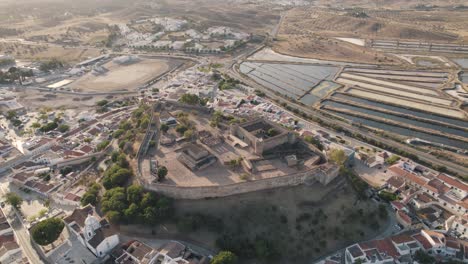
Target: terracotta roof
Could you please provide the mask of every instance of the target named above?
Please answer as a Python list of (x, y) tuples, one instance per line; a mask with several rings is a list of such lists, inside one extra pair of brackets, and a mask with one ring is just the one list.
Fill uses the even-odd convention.
[(397, 175), (403, 177), (403, 178), (412, 182), (415, 184), (422, 186), (426, 185), (426, 181), (422, 178), (418, 176), (399, 167), (399, 165), (398, 164), (389, 168), (390, 172), (391, 171)]
[(421, 234), (417, 234), (413, 236), (414, 239), (420, 243), (418, 244), (421, 244), (425, 250), (431, 249), (432, 247), (432, 246), (428, 240), (422, 235)]
[(460, 243), (454, 238), (450, 237), (446, 237), (446, 244), (445, 242), (446, 247), (448, 247), (454, 249), (460, 250)]
[(438, 179), (432, 179), (426, 184), (429, 186), (435, 188), (435, 192), (441, 194), (439, 193), (444, 193), (450, 189), (450, 188), (446, 186), (443, 182)]
[(58, 152), (64, 149), (62, 148), (64, 147), (57, 145), (53, 145), (51, 148), (52, 151), (54, 152)]
[(425, 193), (422, 193), (417, 195), (417, 199), (425, 203), (429, 203), (435, 201), (435, 199), (434, 199)]
[(413, 223), (412, 222), (411, 218), (404, 212), (400, 210), (400, 211), (397, 212), (397, 213), (403, 221), (404, 221), (409, 224)]
[(376, 240), (368, 242), (361, 243), (359, 244), (363, 249), (366, 248), (368, 249), (375, 248), (381, 253), (385, 253), (387, 255), (391, 256), (396, 259), (400, 256), (400, 255), (392, 242), (390, 238), (386, 238), (381, 240)]
[(468, 192), (468, 186), (465, 184), (454, 178), (442, 173), (443, 174), (439, 174), (438, 178), (444, 182), (449, 185), (457, 188), (466, 192)]
[(67, 193), (64, 198), (65, 199), (73, 201), (80, 201), (81, 198), (80, 197), (76, 195), (71, 193)]
[(79, 157), (84, 155), (83, 153), (75, 151), (69, 150), (65, 150), (64, 153), (65, 158), (72, 157)]
[(15, 249), (18, 249), (19, 247), (19, 245), (14, 241), (10, 242), (7, 242), (2, 245), (2, 247), (3, 247), (8, 251)]
[(95, 136), (96, 135), (100, 132), (100, 130), (96, 128), (93, 128), (89, 130), (88, 133)]
[(72, 224), (70, 223), (75, 222), (80, 228), (84, 227), (84, 223), (88, 215), (94, 213), (94, 208), (90, 205), (88, 205), (82, 208), (75, 209), (72, 214), (64, 218), (64, 221), (68, 224)]
[(85, 153), (88, 153), (93, 151), (93, 148), (91, 147), (92, 146), (86, 145), (82, 147), (81, 146), (80, 151), (81, 151)]
[(396, 201), (392, 201), (391, 204), (391, 205), (399, 210), (403, 209), (405, 206), (405, 205), (400, 202)]
[(387, 180), (387, 184), (397, 189), (403, 186), (404, 185), (404, 181), (403, 178), (395, 176), (393, 176)]
[(25, 182), (28, 179), (34, 175), (34, 173), (30, 172), (20, 172), (16, 174), (11, 178), (13, 178), (21, 182)]
[(13, 234), (7, 234), (9, 235), (4, 235), (0, 236), (0, 247), (4, 245), (6, 243), (10, 242), (14, 242), (15, 240), (15, 238)]
[(412, 242), (415, 240), (410, 235), (406, 234), (402, 234), (398, 235), (391, 237), (391, 240), (397, 244), (408, 243)]

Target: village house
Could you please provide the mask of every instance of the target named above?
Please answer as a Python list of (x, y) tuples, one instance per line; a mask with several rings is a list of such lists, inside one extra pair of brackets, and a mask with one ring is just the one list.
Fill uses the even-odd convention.
[(352, 264), (358, 262), (366, 264), (376, 263), (380, 264), (389, 263), (412, 263), (414, 254), (417, 250), (422, 250), (437, 258), (450, 259), (465, 261), (465, 257), (461, 255), (466, 247), (464, 242), (441, 232), (423, 229), (416, 231), (409, 231), (383, 239), (359, 243), (350, 246), (345, 249), (345, 264)]

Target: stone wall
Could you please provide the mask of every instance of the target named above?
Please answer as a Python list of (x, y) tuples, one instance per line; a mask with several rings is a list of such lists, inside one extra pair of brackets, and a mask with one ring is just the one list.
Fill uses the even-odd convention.
[(304, 172), (282, 176), (264, 179), (217, 186), (184, 187), (180, 186), (154, 183), (142, 183), (145, 189), (157, 192), (176, 199), (199, 199), (217, 197), (222, 197), (239, 194), (275, 188), (291, 186), (295, 186), (306, 183), (311, 183), (315, 181), (321, 182), (323, 185), (327, 184), (337, 176), (337, 174), (326, 174), (319, 166), (310, 170)]

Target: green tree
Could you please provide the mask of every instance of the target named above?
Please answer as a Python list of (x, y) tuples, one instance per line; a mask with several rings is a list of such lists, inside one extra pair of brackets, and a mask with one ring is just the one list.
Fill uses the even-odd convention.
[(339, 165), (343, 165), (347, 158), (345, 153), (344, 150), (340, 149), (331, 149), (329, 152), (329, 158), (334, 162)]
[(221, 251), (215, 256), (213, 258), (210, 263), (211, 264), (233, 264), (237, 263), (237, 256), (233, 253), (229, 251)]
[(103, 196), (101, 204), (102, 206), (102, 211), (105, 212), (114, 211), (121, 212), (127, 208), (128, 204), (126, 197), (125, 189), (121, 187), (117, 187), (106, 191)]
[(57, 240), (61, 233), (64, 227), (64, 223), (61, 219), (57, 218), (49, 218), (38, 223), (31, 228), (31, 234), (33, 239), (37, 244), (42, 245), (48, 245), (52, 243)]
[(69, 126), (65, 124), (61, 124), (58, 128), (58, 130), (62, 133), (64, 133), (68, 131), (70, 127)]
[(100, 151), (105, 149), (110, 143), (110, 141), (106, 140), (100, 143), (96, 146), (97, 151)]
[(8, 111), (7, 112), (6, 118), (9, 120), (12, 120), (17, 118), (17, 114), (16, 111), (12, 110), (10, 110)]
[(101, 100), (97, 102), (96, 105), (102, 107), (107, 105), (108, 103), (108, 101), (106, 100)]
[(139, 185), (133, 184), (127, 188), (127, 200), (128, 202), (138, 204), (141, 200), (143, 196), (143, 187)]
[(44, 125), (39, 129), (40, 131), (45, 133), (53, 130), (57, 128), (58, 126), (59, 125), (55, 122), (50, 122)]
[(144, 116), (140, 121), (140, 128), (145, 129), (143, 128), (147, 128), (150, 123), (150, 119), (146, 116)]
[(177, 132), (183, 135), (188, 129), (188, 127), (186, 125), (180, 124), (178, 125), (177, 125), (175, 129), (176, 131)]
[(108, 211), (106, 214), (107, 219), (112, 223), (119, 223), (122, 219), (122, 213), (121, 213), (118, 211)]
[(160, 181), (164, 180), (167, 175), (168, 171), (168, 169), (164, 166), (160, 166), (157, 171), (158, 179)]
[(274, 258), (274, 257), (278, 255), (278, 253), (271, 242), (264, 239), (257, 239), (254, 244), (255, 253), (258, 258), (264, 260), (270, 260)]
[(180, 98), (179, 101), (186, 104), (192, 105), (196, 105), (200, 104), (201, 100), (200, 99), (197, 95), (193, 94), (185, 93), (187, 94), (183, 94)]
[(41, 124), (37, 122), (34, 122), (31, 126), (32, 128), (37, 129), (41, 127)]
[(388, 158), (386, 162), (388, 163), (386, 164), (392, 165), (396, 163), (396, 162), (400, 160), (400, 157), (396, 155), (393, 155), (389, 158)]
[(101, 188), (101, 186), (97, 183), (93, 183), (82, 197), (80, 201), (82, 206), (85, 206), (89, 204), (96, 206), (99, 200), (99, 192)]
[(191, 129), (190, 129), (184, 132), (184, 138), (189, 139), (191, 139), (193, 137), (194, 133), (195, 132)]
[(23, 200), (20, 196), (14, 193), (10, 192), (8, 193), (7, 193), (5, 197), (6, 197), (6, 203), (10, 204), (12, 206), (17, 209), (20, 209), (21, 203), (22, 205)]
[(169, 131), (169, 126), (166, 124), (161, 124), (160, 129), (163, 133), (167, 133), (168, 129)]
[(136, 218), (140, 218), (139, 217), (140, 210), (137, 204), (133, 203), (128, 207), (128, 208), (124, 210), (124, 214), (126, 219), (130, 222), (134, 221)]

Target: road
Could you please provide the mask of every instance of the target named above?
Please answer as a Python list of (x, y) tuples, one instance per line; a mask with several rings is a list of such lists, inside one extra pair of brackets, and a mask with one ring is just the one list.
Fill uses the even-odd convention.
[[(319, 118), (328, 123), (339, 125), (349, 132), (360, 134), (370, 139), (386, 144), (386, 145), (395, 147), (399, 149), (417, 156), (422, 161), (427, 163), (446, 167), (462, 175), (468, 175), (468, 167), (456, 164), (452, 162), (440, 159), (422, 151), (416, 149), (412, 147), (395, 141), (390, 139), (381, 137), (367, 131), (362, 128), (358, 128), (353, 126), (348, 123), (334, 119), (328, 118), (315, 109), (302, 106), (286, 99), (281, 96), (277, 95), (268, 89), (243, 76), (232, 68), (225, 72), (232, 77), (238, 79), (254, 88), (264, 92), (269, 98), (283, 102), (309, 115)], [(355, 139), (343, 136), (343, 137), (349, 141), (355, 141)], [(322, 128), (324, 130), (330, 130)]]

